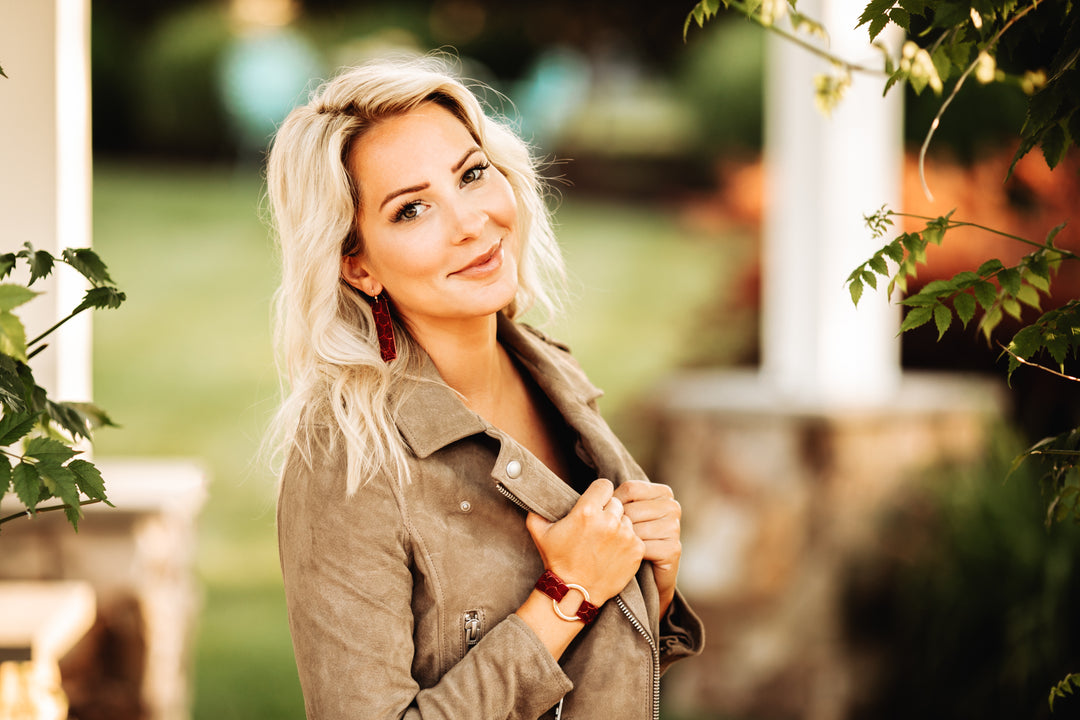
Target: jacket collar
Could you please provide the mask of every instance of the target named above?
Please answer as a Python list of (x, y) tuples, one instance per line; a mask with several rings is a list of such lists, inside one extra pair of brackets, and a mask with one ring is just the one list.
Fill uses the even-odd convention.
[[(419, 347), (420, 367), (416, 373), (401, 383), (401, 389), (395, 393), (398, 402), (394, 420), (414, 455), (422, 459), (458, 440), (489, 430), (490, 426), (477, 414), (465, 406), (459, 395), (444, 382), (430, 357)], [(602, 392), (590, 383), (578, 366), (567, 353), (531, 327), (520, 325), (500, 313), (498, 317), (498, 338), (506, 349), (518, 358), (564, 417), (574, 417), (581, 408), (600, 396)]]
[[(398, 428), (415, 455), (422, 459), (456, 441), (481, 433), (501, 438), (506, 437), (465, 405), (459, 395), (444, 382), (430, 357), (420, 348), (420, 367), (417, 373), (401, 384), (396, 415)], [(592, 415), (588, 405), (602, 394), (588, 379), (564, 346), (559, 346), (531, 327), (514, 322), (500, 313), (498, 317), (498, 338), (508, 351), (515, 355), (566, 420), (588, 441), (590, 425), (581, 419)], [(528, 508), (552, 522), (564, 517), (577, 501), (578, 493), (557, 477), (537, 459), (513, 442), (502, 442), (490, 476)], [(620, 594), (624, 599), (628, 612), (656, 634), (656, 622), (649, 620), (645, 601), (638, 585), (632, 580)], [(514, 473), (509, 470), (513, 463), (519, 464)], [(641, 572), (651, 573), (646, 562)], [(603, 463), (606, 452), (595, 458)]]

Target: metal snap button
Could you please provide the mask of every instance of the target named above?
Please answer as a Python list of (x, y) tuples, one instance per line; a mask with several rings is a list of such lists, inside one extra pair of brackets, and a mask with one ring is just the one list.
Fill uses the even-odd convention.
[(516, 460), (511, 460), (506, 467), (506, 473), (509, 478), (514, 479), (518, 478), (522, 472), (522, 466), (520, 462)]
[(471, 503), (467, 500), (462, 500), (460, 503), (459, 508), (462, 513), (467, 513), (471, 511)]

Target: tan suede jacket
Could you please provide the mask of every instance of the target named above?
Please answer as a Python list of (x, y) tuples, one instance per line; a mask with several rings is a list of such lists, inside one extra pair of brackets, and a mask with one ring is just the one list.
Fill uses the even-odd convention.
[[(529, 627), (514, 614), (544, 568), (524, 524), (526, 507), (553, 521), (568, 513), (579, 495), (520, 445), (464, 406), (425, 356), (424, 378), (403, 388), (396, 422), (412, 453), (412, 482), (377, 475), (351, 497), (345, 495), (344, 455), (316, 458), (311, 468), (293, 454), (283, 475), (278, 504), (279, 547), (295, 654), (309, 720), (337, 720), (366, 718), (537, 719), (656, 720), (660, 675), (672, 661), (701, 652), (702, 625), (679, 593), (662, 622), (650, 563), (643, 563), (634, 581), (608, 603), (556, 663)], [(579, 437), (576, 452), (596, 474), (617, 484), (646, 477), (599, 415), (594, 402), (599, 394), (564, 348), (500, 316), (499, 340), (525, 367)]]

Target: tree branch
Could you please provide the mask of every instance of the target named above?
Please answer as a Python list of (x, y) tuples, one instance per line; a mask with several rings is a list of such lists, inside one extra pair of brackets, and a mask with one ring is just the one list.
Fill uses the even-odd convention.
[[(69, 504), (42, 507), (44, 508), (36, 508), (33, 512), (29, 509), (0, 518), (0, 525), (22, 517), (33, 517), (38, 514), (42, 513), (67, 509), (72, 506)], [(101, 502), (101, 499), (91, 499), (79, 502), (79, 506), (84, 506)]]
[[(979, 62), (978, 54), (958, 79), (949, 95), (942, 104), (937, 113), (931, 122), (930, 127), (920, 149), (918, 166), (921, 185), (925, 195), (929, 201), (933, 202), (933, 197), (926, 182), (924, 164), (927, 151), (931, 140), (945, 111)], [(1038, 6), (1040, 0), (1033, 0), (1032, 4), (1019, 11), (1003, 25), (1001, 29), (991, 38), (982, 51), (987, 51), (995, 46), (1003, 34), (1007, 30), (1020, 19)]]
[(1027, 366), (1037, 368), (1056, 376), (1064, 379), (1076, 382), (1080, 382), (1080, 378), (1069, 375), (1052, 369), (1043, 365), (1029, 361), (1017, 355), (1006, 346), (999, 342), (999, 346), (1007, 353), (1020, 363)]

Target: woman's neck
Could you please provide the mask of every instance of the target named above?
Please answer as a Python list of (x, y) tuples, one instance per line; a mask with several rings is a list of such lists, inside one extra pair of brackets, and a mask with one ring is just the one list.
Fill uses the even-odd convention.
[(469, 407), (488, 419), (498, 406), (507, 377), (507, 370), (513, 371), (511, 360), (497, 341), (497, 316), (493, 314), (488, 317), (447, 325), (411, 327), (410, 331), (432, 360), (445, 382), (462, 396)]

